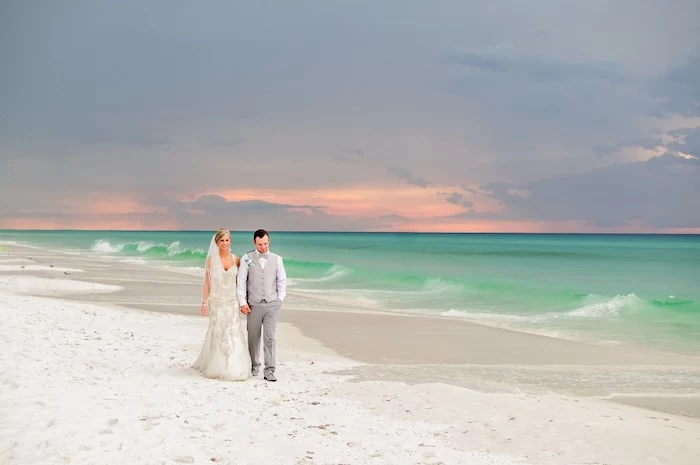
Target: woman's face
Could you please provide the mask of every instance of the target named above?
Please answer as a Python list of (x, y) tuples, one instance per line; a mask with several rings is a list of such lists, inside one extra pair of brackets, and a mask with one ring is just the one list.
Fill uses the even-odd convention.
[(229, 235), (225, 235), (219, 240), (218, 245), (220, 250), (223, 251), (228, 251), (230, 247), (230, 242), (231, 240)]

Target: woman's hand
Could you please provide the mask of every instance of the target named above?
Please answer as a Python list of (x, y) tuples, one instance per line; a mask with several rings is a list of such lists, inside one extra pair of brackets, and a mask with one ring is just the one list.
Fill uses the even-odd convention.
[(202, 303), (201, 308), (201, 312), (202, 316), (207, 316), (207, 307), (206, 303)]

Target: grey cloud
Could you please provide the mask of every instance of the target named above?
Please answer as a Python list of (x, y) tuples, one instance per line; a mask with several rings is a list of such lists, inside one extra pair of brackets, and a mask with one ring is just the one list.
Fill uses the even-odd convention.
[(471, 188), (467, 186), (461, 186), (462, 190), (473, 195), (485, 195), (489, 196), (494, 194), (491, 191), (483, 189), (482, 187), (475, 188)]
[(619, 65), (611, 62), (605, 63), (586, 62), (582, 63), (549, 60), (543, 58), (506, 56), (495, 54), (473, 53), (459, 53), (451, 52), (444, 57), (444, 62), (481, 69), (492, 72), (505, 73), (514, 78), (525, 78), (540, 81), (564, 81), (580, 79), (600, 80), (616, 84), (624, 81), (619, 70)]
[(66, 220), (72, 218), (73, 216), (70, 212), (62, 211), (58, 209), (48, 208), (43, 209), (29, 210), (12, 209), (0, 210), (0, 226), (2, 223), (3, 218), (8, 219), (44, 219), (48, 218), (53, 219), (61, 219)]
[(167, 207), (165, 212), (155, 209), (147, 213), (103, 214), (90, 212), (76, 213), (54, 208), (31, 207), (21, 210), (0, 208), (0, 229), (15, 220), (30, 219), (49, 220), (66, 228), (70, 228), (87, 220), (96, 222), (107, 221), (111, 224), (121, 222), (143, 224), (164, 224), (173, 225), (176, 229), (189, 230), (214, 229), (222, 226), (237, 230), (254, 230), (261, 227), (272, 230), (327, 231), (360, 231), (392, 226), (402, 218), (397, 215), (386, 215), (378, 217), (348, 217), (329, 214), (324, 211), (325, 207), (318, 205), (274, 203), (259, 200), (229, 201), (219, 195), (213, 194), (199, 197), (191, 201), (179, 201), (162, 197), (151, 197), (142, 199), (144, 203), (153, 207)]
[[(444, 87), (448, 93), (464, 100), (464, 105), (480, 115), (472, 124), (480, 130), (470, 130), (470, 140), (474, 140), (489, 156), (486, 162), (504, 177), (519, 178), (536, 175), (532, 171), (536, 164), (540, 177), (567, 172), (566, 159), (572, 159), (571, 167), (581, 168), (581, 158), (589, 154), (591, 146), (603, 146), (619, 139), (633, 140), (648, 136), (648, 127), (640, 121), (638, 115), (647, 113), (649, 100), (638, 94), (635, 80), (593, 79), (589, 77), (573, 78), (575, 72), (581, 71), (584, 76), (590, 76), (576, 67), (552, 67), (560, 78), (548, 80), (531, 78), (527, 74), (475, 70), (465, 66), (453, 67)], [(547, 163), (551, 160), (558, 160), (557, 164)], [(588, 166), (594, 165), (592, 156)]]
[[(601, 153), (635, 143), (651, 144), (660, 134), (650, 128), (648, 114), (697, 114), (698, 59), (687, 60), (687, 51), (698, 50), (696, 2), (681, 0), (666, 5), (648, 0), (574, 5), (553, 0), (531, 4), (509, 0), (499, 6), (455, 2), (438, 9), (424, 2), (337, 2), (319, 9), (317, 2), (233, 2), (217, 0), (203, 4), (128, 0), (119, 2), (8, 2), (0, 16), (0, 208), (16, 211), (19, 206), (57, 210), (73, 198), (122, 194), (148, 202), (156, 194), (178, 197), (243, 189), (331, 188), (364, 185), (389, 173), (415, 186), (448, 186), (466, 198), (490, 194), (473, 188), (486, 180), (507, 181), (512, 189), (529, 189), (529, 181), (585, 172), (601, 162), (590, 154), (593, 146)], [(370, 228), (381, 223), (378, 218), (340, 219), (308, 206), (277, 207), (252, 205), (223, 206), (225, 215), (247, 215), (249, 210), (278, 216), (296, 227), (308, 224)], [(670, 148), (695, 153), (694, 136)], [(473, 51), (446, 54), (451, 46)], [(533, 199), (522, 199), (525, 215)], [(606, 16), (594, 13), (604, 5)], [(511, 204), (519, 199), (505, 193)], [(13, 173), (2, 168), (14, 164)]]
[(407, 168), (400, 166), (392, 165), (387, 167), (387, 171), (391, 174), (399, 178), (405, 180), (409, 184), (425, 188), (428, 186), (429, 182), (423, 178), (415, 176), (412, 171)]
[(593, 150), (598, 156), (603, 157), (609, 155), (627, 147), (641, 147), (648, 150), (664, 145), (663, 141), (659, 138), (649, 137), (643, 137), (633, 140), (620, 140), (614, 144), (606, 145), (597, 145), (592, 147)]
[(477, 194), (481, 191), (478, 189), (471, 188), (464, 186), (462, 186), (462, 189), (466, 192), (470, 193), (471, 194)]
[(670, 130), (668, 134), (673, 137), (684, 137), (688, 135), (693, 132), (694, 128), (677, 128), (679, 129)]
[(213, 214), (225, 214), (247, 212), (253, 211), (267, 213), (282, 213), (293, 209), (298, 210), (309, 210), (314, 213), (322, 212), (324, 207), (320, 206), (300, 204), (302, 205), (274, 203), (258, 200), (234, 201), (230, 201), (219, 195), (211, 194), (202, 196), (193, 201), (187, 202), (171, 202), (170, 205), (176, 212), (180, 213), (184, 211), (203, 210)]
[(683, 137), (683, 141), (669, 144), (668, 149), (678, 151), (700, 158), (700, 126), (699, 128), (684, 130)]
[(236, 201), (229, 201), (219, 195), (207, 195), (190, 202), (168, 202), (169, 212), (176, 220), (179, 228), (184, 229), (198, 229), (205, 225), (214, 226), (224, 224), (234, 229), (248, 229), (253, 230), (261, 227), (273, 230), (324, 230), (351, 231), (371, 229), (387, 221), (385, 219), (352, 217), (343, 217), (326, 213), (323, 206), (316, 205), (272, 203), (258, 200)]
[(466, 199), (462, 193), (452, 192), (446, 199), (447, 202), (461, 207), (468, 211), (474, 208), (474, 204)]
[(254, 69), (250, 47), (241, 47), (241, 37), (250, 27), (246, 20), (263, 13), (255, 8), (237, 10), (227, 2), (199, 6), (158, 1), (146, 5), (128, 0), (116, 4), (100, 5), (87, 1), (61, 5), (50, 2), (13, 2), (3, 7), (4, 40), (0, 53), (3, 71), (0, 75), (0, 98), (3, 102), (0, 119), (0, 136), (26, 146), (66, 149), (87, 138), (104, 139), (129, 144), (144, 133), (162, 133), (166, 138), (244, 118), (260, 110), (240, 111), (252, 106), (255, 99), (246, 93), (251, 83), (250, 69)]
[[(612, 165), (608, 167), (587, 172), (555, 177), (524, 185), (516, 185), (505, 183), (493, 183), (486, 186), (506, 206), (506, 211), (499, 214), (499, 218), (523, 220), (583, 220), (602, 227), (612, 227), (640, 221), (657, 228), (681, 228), (700, 227), (700, 211), (697, 207), (700, 202), (700, 161), (685, 159), (674, 155), (666, 154), (647, 161)], [(512, 189), (527, 191), (529, 196), (512, 195)], [(494, 214), (486, 214), (488, 218)]]
[(651, 94), (661, 101), (653, 109), (652, 114), (677, 113), (687, 116), (696, 116), (700, 115), (700, 73), (700, 55), (696, 55), (688, 60), (685, 64), (675, 67), (653, 82), (650, 88)]

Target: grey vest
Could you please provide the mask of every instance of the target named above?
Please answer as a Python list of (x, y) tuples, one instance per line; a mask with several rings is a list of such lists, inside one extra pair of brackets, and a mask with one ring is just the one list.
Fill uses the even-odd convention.
[(279, 261), (279, 256), (271, 252), (268, 253), (268, 259), (263, 270), (257, 258), (258, 253), (254, 250), (249, 252), (245, 255), (253, 262), (248, 265), (247, 290), (247, 302), (259, 303), (263, 300), (270, 302), (278, 300), (277, 287), (277, 272)]

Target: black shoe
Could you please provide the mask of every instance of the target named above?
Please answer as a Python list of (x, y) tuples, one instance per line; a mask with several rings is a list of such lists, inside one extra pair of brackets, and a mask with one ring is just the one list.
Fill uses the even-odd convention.
[(264, 379), (271, 382), (276, 382), (277, 380), (273, 372), (268, 372), (264, 374)]
[(252, 376), (253, 377), (257, 377), (259, 373), (259, 369), (257, 368), (254, 369), (253, 368), (251, 372)]

